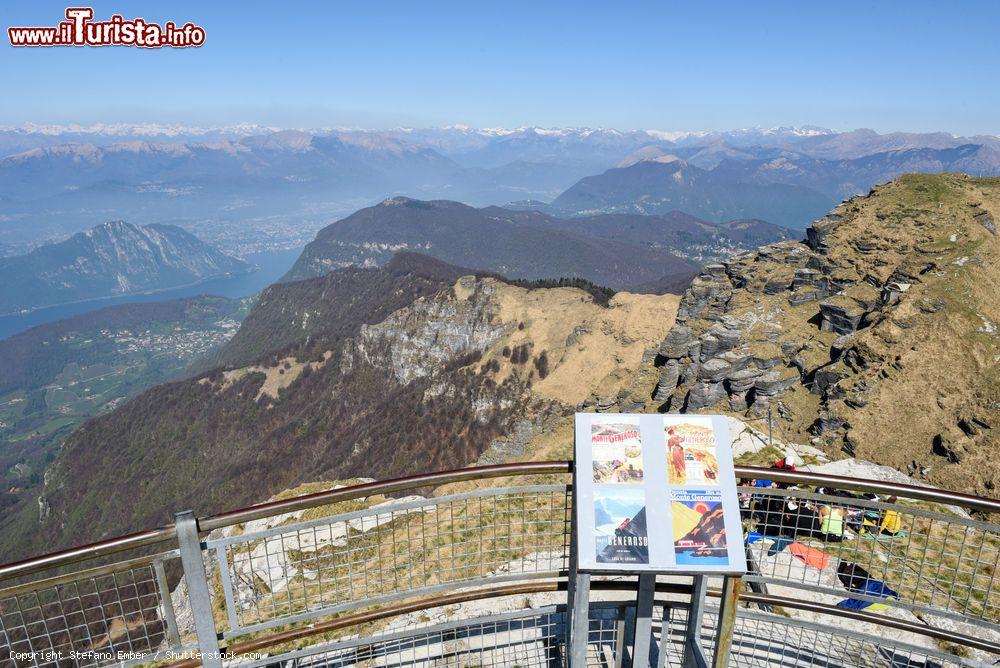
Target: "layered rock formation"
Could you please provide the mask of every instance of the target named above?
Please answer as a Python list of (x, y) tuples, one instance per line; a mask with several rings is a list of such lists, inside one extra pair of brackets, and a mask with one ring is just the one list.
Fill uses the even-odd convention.
[(806, 241), (775, 244), (704, 269), (685, 293), (675, 323), (657, 350), (657, 384), (650, 394), (660, 410), (673, 412), (724, 411), (759, 419), (770, 411), (784, 437), (887, 464), (945, 486), (992, 494), (1000, 480), (991, 452), (1000, 428), (1000, 344), (995, 323), (1000, 319), (1000, 245), (993, 222), (1000, 211), (1000, 183), (995, 179), (974, 179), (958, 175), (914, 175), (878, 187), (865, 197), (852, 198), (811, 226)]

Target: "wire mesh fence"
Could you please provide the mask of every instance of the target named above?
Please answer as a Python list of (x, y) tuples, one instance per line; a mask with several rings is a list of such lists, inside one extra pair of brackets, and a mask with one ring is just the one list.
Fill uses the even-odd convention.
[(10, 588), (0, 593), (0, 665), (25, 666), (93, 666), (144, 661), (159, 648), (169, 646), (180, 647), (180, 641), (166, 580), (163, 562), (174, 555), (166, 554), (89, 570), (67, 576), (56, 577), (33, 585)]
[(800, 489), (783, 489), (776, 487), (743, 487), (743, 517), (747, 533), (748, 550), (758, 571), (748, 579), (810, 589), (840, 599), (832, 602), (840, 607), (875, 612), (894, 605), (1000, 628), (1000, 585), (997, 581), (997, 571), (1000, 566), (1000, 527), (953, 512), (944, 512), (915, 503), (888, 502), (841, 493), (821, 494)]
[[(293, 666), (297, 668), (396, 668), (559, 668), (565, 666), (566, 621), (563, 607), (546, 606), (535, 609), (397, 630), (370, 637), (328, 643), (253, 660), (240, 664), (246, 668), (270, 665)], [(926, 647), (922, 647), (876, 635), (741, 609), (735, 626), (730, 665), (751, 668), (875, 667), (882, 668), (983, 668), (986, 664)], [(618, 668), (636, 661), (630, 654), (634, 608), (625, 603), (593, 603), (590, 612), (586, 667), (591, 668)], [(688, 609), (682, 604), (663, 602), (654, 609), (653, 665), (681, 668), (685, 667)], [(707, 656), (712, 657), (717, 612), (710, 610), (703, 616), (700, 640)]]
[(314, 615), (471, 582), (487, 577), (495, 581), (555, 575), (568, 567), (570, 496), (564, 484), (487, 490), (401, 503), (276, 527), (207, 542), (208, 549), (215, 549), (230, 631), (256, 629), (305, 615)]
[[(213, 535), (199, 544), (207, 565), (214, 623), (225, 639), (256, 637), (274, 627), (291, 627), (308, 619), (434, 593), (501, 582), (555, 577), (568, 571), (573, 496), (568, 485), (552, 484), (489, 488), (431, 498), (363, 498), (346, 513), (321, 507), (306, 515), (276, 515)], [(976, 625), (992, 640), (1000, 633), (1000, 526), (927, 502), (866, 497), (836, 490), (765, 485), (740, 487), (748, 555), (754, 568), (747, 579), (833, 606), (892, 615), (917, 613), (932, 626), (946, 618)], [(178, 556), (175, 551), (46, 578), (0, 590), (0, 665), (106, 665), (195, 641), (188, 631), (192, 613), (183, 583), (173, 591), (180, 607), (175, 617), (163, 565)], [(558, 615), (531, 626), (480, 627), (473, 635), (421, 640), (421, 652), (432, 646), (444, 653), (432, 665), (547, 665), (556, 659)], [(733, 648), (745, 665), (815, 665), (797, 653), (793, 661), (763, 641), (765, 629), (747, 627), (747, 637)], [(417, 652), (412, 636), (393, 650), (385, 638), (338, 648), (353, 654), (356, 665), (406, 665), (402, 654)], [(885, 652), (836, 629), (797, 627), (786, 631), (792, 645), (808, 631), (851, 638), (824, 655), (834, 665), (851, 665), (850, 656), (883, 656)], [(599, 666), (621, 656), (624, 618), (618, 615), (612, 627), (591, 619), (592, 660)], [(938, 661), (932, 656), (901, 650), (886, 664), (879, 659), (870, 665), (916, 665)], [(671, 611), (667, 648), (674, 646), (675, 623), (683, 623), (683, 610)], [(483, 638), (509, 638), (502, 647), (475, 644)], [(66, 663), (57, 653), (75, 657)]]
[[(925, 668), (958, 666), (984, 668), (986, 664), (931, 648), (918, 646), (896, 640), (889, 635), (876, 635), (849, 630), (840, 626), (787, 618), (741, 608), (737, 617), (730, 655), (730, 666), (757, 668), (785, 666), (806, 668), (819, 667)], [(716, 622), (716, 615), (710, 611), (705, 617), (702, 629), (702, 643), (709, 650), (713, 648), (714, 639), (711, 630)], [(673, 619), (676, 626), (686, 621), (685, 610), (676, 610)], [(673, 664), (680, 666), (677, 651), (668, 654)], [(677, 650), (676, 642), (668, 646)], [(674, 626), (673, 637), (679, 633)], [(868, 630), (878, 632), (877, 627)]]

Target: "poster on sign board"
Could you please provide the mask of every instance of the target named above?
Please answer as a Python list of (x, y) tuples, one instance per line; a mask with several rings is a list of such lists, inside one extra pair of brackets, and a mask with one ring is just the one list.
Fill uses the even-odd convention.
[(709, 415), (611, 414), (577, 413), (576, 422), (575, 530), (577, 535), (579, 569), (599, 572), (744, 573), (746, 566), (727, 418)]
[(594, 484), (637, 484), (643, 481), (643, 462), (639, 420), (633, 416), (603, 415), (592, 421), (590, 439), (592, 460), (593, 480)]

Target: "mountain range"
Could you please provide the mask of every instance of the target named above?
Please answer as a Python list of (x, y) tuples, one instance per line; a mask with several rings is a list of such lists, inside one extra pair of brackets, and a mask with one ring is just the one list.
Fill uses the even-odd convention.
[(565, 214), (624, 213), (659, 214), (677, 210), (712, 221), (721, 221), (737, 218), (758, 218), (784, 225), (802, 227), (803, 221), (811, 221), (829, 209), (833, 202), (830, 196), (805, 186), (770, 182), (749, 178), (725, 169), (726, 163), (712, 170), (704, 170), (671, 155), (653, 159), (644, 159), (626, 167), (616, 168), (583, 179), (555, 199), (547, 209)]
[(42, 246), (25, 255), (0, 258), (0, 282), (5, 288), (0, 294), (0, 314), (9, 313), (84, 300), (179, 287), (220, 275), (244, 273), (252, 268), (247, 263), (224, 254), (179, 227), (167, 225), (138, 225), (117, 221), (99, 225), (61, 242)]
[[(759, 218), (803, 230), (820, 210), (908, 171), (961, 171), (980, 176), (1000, 174), (1000, 139), (994, 136), (957, 137), (944, 133), (876, 133), (869, 130), (835, 132), (818, 128), (781, 128), (702, 133), (567, 128), (476, 129), (458, 126), (432, 129), (276, 131), (252, 125), (212, 129), (148, 126), (107, 126), (95, 128), (0, 129), (0, 254), (42, 238), (61, 239), (85, 228), (96, 218), (182, 224), (213, 243), (233, 243), (268, 229), (267, 240), (284, 234), (285, 243), (297, 243), (303, 225), (312, 232), (330, 220), (391, 196), (457, 200), (476, 206), (559, 201), (559, 213), (593, 211), (593, 202), (575, 201), (587, 177), (614, 179), (615, 169), (672, 156), (684, 161), (690, 189), (683, 197), (656, 189), (630, 192), (622, 202), (611, 198), (600, 210), (641, 211), (645, 202), (673, 198), (690, 208), (680, 210), (718, 223), (733, 217)], [(775, 198), (792, 200), (786, 208), (769, 205)]]

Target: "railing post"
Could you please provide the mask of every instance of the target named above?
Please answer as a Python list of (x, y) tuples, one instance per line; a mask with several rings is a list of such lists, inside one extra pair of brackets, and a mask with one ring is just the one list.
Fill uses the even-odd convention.
[(201, 548), (197, 520), (192, 511), (184, 511), (175, 515), (175, 522), (181, 560), (201, 656), (201, 663), (204, 668), (221, 668), (222, 664), (219, 648), (218, 636), (211, 604), (211, 597)]
[(743, 586), (743, 579), (738, 576), (724, 576), (723, 588), (718, 617), (715, 652), (713, 657), (712, 668), (725, 668), (729, 665), (730, 653), (734, 632), (738, 602)]
[(656, 575), (652, 573), (643, 573), (638, 576), (638, 592), (636, 608), (636, 617), (632, 642), (632, 668), (650, 668), (651, 662), (652, 617), (653, 612), (656, 582)]
[(161, 600), (161, 606), (166, 627), (166, 638), (168, 643), (168, 647), (173, 648), (180, 647), (181, 643), (177, 621), (171, 598), (171, 594), (162, 560), (157, 559), (153, 564), (154, 572), (157, 586)]

